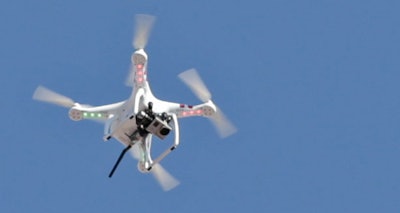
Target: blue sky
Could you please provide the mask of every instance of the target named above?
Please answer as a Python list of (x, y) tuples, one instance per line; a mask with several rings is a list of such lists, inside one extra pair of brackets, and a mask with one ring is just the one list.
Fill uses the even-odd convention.
[[(400, 83), (400, 43), (400, 3), (396, 1), (355, 0), (351, 1), (263, 1), (259, 0), (235, 1), (148, 1), (95, 1), (91, 0), (75, 1), (44, 0), (40, 1), (15, 0), (0, 2), (0, 65), (3, 75), (0, 79), (3, 117), (0, 134), (2, 139), (0, 153), (0, 212), (314, 212), (398, 212), (400, 208), (400, 173), (398, 167), (400, 156)], [(199, 102), (176, 76), (181, 72), (192, 67), (196, 68), (211, 91), (215, 101), (238, 127), (238, 133), (222, 141), (205, 118), (186, 119), (181, 122), (182, 145), (161, 164), (182, 182), (179, 187), (167, 193), (163, 192), (151, 176), (138, 173), (134, 159), (125, 158), (113, 178), (109, 179), (107, 175), (123, 147), (114, 140), (106, 143), (102, 141), (103, 126), (90, 121), (74, 122), (68, 119), (66, 109), (33, 101), (31, 97), (37, 85), (42, 84), (79, 102), (98, 105), (121, 101), (129, 96), (131, 90), (123, 84), (129, 68), (134, 15), (140, 12), (158, 16), (147, 49), (149, 57), (149, 78), (154, 94), (161, 99), (195, 104)], [(166, 142), (155, 141), (153, 147), (162, 147)]]

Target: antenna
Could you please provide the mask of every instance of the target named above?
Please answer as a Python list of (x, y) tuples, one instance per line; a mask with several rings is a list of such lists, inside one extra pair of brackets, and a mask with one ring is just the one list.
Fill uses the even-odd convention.
[(127, 147), (123, 149), (121, 153), (114, 166), (109, 175), (109, 179), (110, 178), (112, 177), (120, 162), (124, 156), (127, 151), (132, 147), (132, 145), (128, 145)]

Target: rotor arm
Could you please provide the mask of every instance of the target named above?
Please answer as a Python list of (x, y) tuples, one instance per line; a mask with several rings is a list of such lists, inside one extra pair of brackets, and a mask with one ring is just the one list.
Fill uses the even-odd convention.
[(171, 104), (169, 108), (169, 112), (177, 115), (178, 118), (183, 118), (197, 116), (209, 117), (216, 113), (217, 109), (215, 105), (212, 101), (209, 101), (202, 104), (195, 105), (181, 104)]
[(181, 103), (171, 102), (160, 100), (154, 97), (150, 99), (146, 102), (153, 102), (154, 106), (154, 111), (157, 112), (166, 112), (169, 114), (175, 114), (178, 118), (182, 118), (196, 116), (204, 116), (208, 117), (213, 115), (217, 110), (217, 108), (214, 103), (210, 100), (206, 102), (197, 105), (193, 105)]
[(125, 102), (126, 101), (124, 101), (116, 103), (107, 105), (92, 107), (93, 106), (81, 105), (77, 104), (70, 109), (69, 112), (69, 116), (71, 120), (77, 121), (85, 119), (97, 121), (105, 121), (112, 117)]

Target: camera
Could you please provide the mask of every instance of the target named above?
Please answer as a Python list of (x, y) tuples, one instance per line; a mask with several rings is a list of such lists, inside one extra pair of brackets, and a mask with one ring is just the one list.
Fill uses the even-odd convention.
[(169, 134), (172, 129), (166, 121), (161, 119), (161, 117), (157, 116), (155, 116), (155, 117), (151, 123), (146, 127), (146, 131), (147, 131), (155, 135), (161, 139), (163, 139)]
[(155, 135), (161, 139), (163, 139), (169, 134), (172, 129), (172, 128), (169, 124), (169, 123), (172, 119), (173, 118), (166, 113), (157, 114), (152, 111), (152, 104), (149, 103), (149, 108), (139, 112), (136, 116), (136, 123), (138, 127), (138, 131), (141, 136), (143, 136), (149, 133)]

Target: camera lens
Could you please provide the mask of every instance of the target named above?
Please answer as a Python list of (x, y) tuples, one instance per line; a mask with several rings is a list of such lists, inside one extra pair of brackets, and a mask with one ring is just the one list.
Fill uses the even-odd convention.
[(170, 131), (168, 128), (163, 128), (160, 130), (160, 134), (164, 136), (168, 135)]

